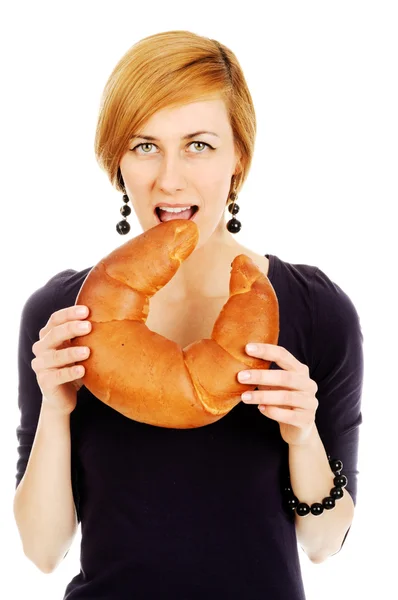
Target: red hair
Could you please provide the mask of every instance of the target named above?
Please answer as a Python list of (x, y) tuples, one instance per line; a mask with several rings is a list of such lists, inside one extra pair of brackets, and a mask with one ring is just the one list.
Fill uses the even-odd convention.
[(112, 184), (120, 192), (124, 192), (119, 165), (122, 157), (128, 149), (131, 135), (140, 129), (153, 114), (161, 109), (175, 107), (192, 102), (220, 98), (224, 100), (229, 117), (236, 148), (241, 155), (240, 164), (241, 170), (235, 177), (237, 192), (243, 184), (249, 171), (253, 155), (256, 131), (256, 118), (251, 95), (238, 60), (231, 50), (217, 41), (186, 31), (179, 30), (160, 33), (144, 38), (130, 48), (116, 65), (104, 87), (95, 136), (95, 156), (100, 166), (107, 174)]

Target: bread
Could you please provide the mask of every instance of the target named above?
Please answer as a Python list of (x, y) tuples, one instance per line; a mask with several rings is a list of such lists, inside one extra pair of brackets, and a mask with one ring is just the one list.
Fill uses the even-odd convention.
[(86, 388), (100, 400), (127, 417), (143, 423), (166, 428), (195, 428), (210, 424), (220, 419), (239, 403), (241, 392), (257, 387), (239, 383), (237, 373), (243, 369), (268, 369), (271, 363), (248, 355), (244, 349), (248, 341), (277, 344), (279, 335), (279, 306), (276, 294), (269, 280), (249, 257), (243, 254), (236, 256), (231, 264), (230, 295), (215, 323), (210, 339), (195, 341), (183, 349), (176, 343), (148, 329), (145, 323), (149, 309), (149, 299), (168, 283), (184, 260), (192, 253), (198, 241), (199, 231), (195, 222), (178, 219), (162, 223), (144, 232), (114, 250), (90, 270), (77, 295), (76, 303), (88, 306), (92, 328), (88, 335), (75, 337), (71, 342), (73, 346), (86, 345), (91, 349), (90, 356), (82, 364), (86, 367), (83, 382)]

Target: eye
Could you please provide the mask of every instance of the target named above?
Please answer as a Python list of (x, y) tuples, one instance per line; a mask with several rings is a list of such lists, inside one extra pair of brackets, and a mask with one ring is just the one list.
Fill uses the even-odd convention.
[[(153, 146), (153, 144), (149, 143), (141, 143), (134, 147), (131, 151), (135, 152), (137, 149), (142, 147), (143, 148), (145, 146)], [(148, 154), (149, 153), (145, 151), (144, 153)]]
[[(154, 146), (154, 144), (150, 143), (141, 143), (131, 149), (132, 152), (136, 152), (138, 148), (142, 148), (150, 146)], [(190, 146), (194, 144), (198, 144), (207, 147), (211, 150), (215, 150), (214, 149), (210, 144), (200, 141), (194, 141), (189, 144), (189, 146)], [(150, 154), (150, 152), (144, 151), (143, 152), (138, 154)], [(204, 150), (199, 152), (194, 152), (194, 154), (197, 154), (204, 153)]]
[[(190, 145), (194, 144), (203, 145), (201, 146), (206, 146), (210, 149), (213, 149), (214, 151), (214, 148), (208, 144), (204, 142), (200, 141), (195, 141), (190, 144)], [(200, 152), (198, 153), (202, 153), (204, 152)]]

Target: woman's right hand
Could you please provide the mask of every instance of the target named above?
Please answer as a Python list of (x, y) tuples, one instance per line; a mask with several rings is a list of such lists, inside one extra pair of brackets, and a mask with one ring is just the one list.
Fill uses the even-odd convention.
[(68, 344), (72, 338), (88, 334), (92, 330), (90, 321), (83, 321), (89, 324), (89, 328), (83, 332), (79, 328), (82, 319), (87, 318), (89, 308), (85, 307), (85, 312), (82, 316), (77, 313), (78, 306), (71, 306), (52, 313), (46, 325), (39, 332), (40, 339), (33, 344), (32, 351), (36, 358), (32, 360), (31, 365), (36, 374), (38, 383), (43, 394), (43, 402), (48, 402), (49, 405), (63, 414), (70, 414), (76, 406), (77, 400), (77, 392), (83, 385), (82, 378), (85, 371), (84, 366), (78, 365), (83, 371), (76, 373), (76, 362), (89, 358), (90, 349), (86, 347), (86, 354), (80, 354), (84, 347), (73, 347)]

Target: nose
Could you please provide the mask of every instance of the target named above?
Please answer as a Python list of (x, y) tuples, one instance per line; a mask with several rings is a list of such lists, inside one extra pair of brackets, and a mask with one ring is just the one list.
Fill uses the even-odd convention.
[(183, 189), (186, 185), (185, 180), (183, 160), (180, 156), (171, 153), (167, 155), (165, 154), (161, 162), (157, 179), (158, 185), (161, 189), (167, 193), (172, 193), (178, 190)]

